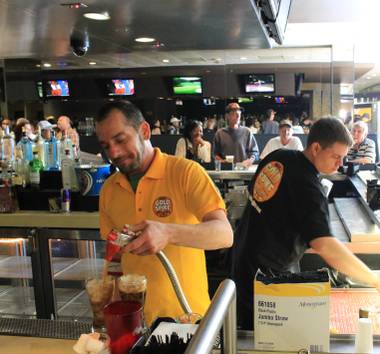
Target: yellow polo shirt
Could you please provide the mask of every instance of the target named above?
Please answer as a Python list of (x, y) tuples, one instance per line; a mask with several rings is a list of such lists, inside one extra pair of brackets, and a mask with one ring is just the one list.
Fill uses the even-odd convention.
[[(192, 161), (162, 153), (159, 149), (155, 148), (155, 157), (149, 169), (139, 182), (136, 193), (132, 189), (126, 177), (119, 172), (108, 178), (104, 184), (100, 194), (100, 231), (104, 239), (113, 228), (122, 230), (124, 224), (135, 224), (145, 220), (153, 220), (165, 223), (188, 224), (198, 224), (207, 213), (220, 209), (225, 210), (225, 204), (210, 178), (200, 165)], [(155, 255), (145, 256), (138, 256), (130, 254), (124, 254), (122, 258), (123, 274), (134, 273), (146, 275), (148, 282), (145, 315), (148, 324), (158, 316), (167, 316), (175, 318), (183, 313), (166, 272), (158, 259)], [(209, 305), (208, 285), (204, 250), (173, 245), (168, 245), (163, 251), (172, 263), (193, 312), (203, 315)]]

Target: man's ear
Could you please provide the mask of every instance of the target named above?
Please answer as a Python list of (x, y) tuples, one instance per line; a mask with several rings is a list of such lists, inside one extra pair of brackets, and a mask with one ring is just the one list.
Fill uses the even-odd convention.
[(141, 123), (140, 127), (140, 131), (144, 140), (149, 140), (151, 136), (150, 124), (149, 126), (148, 122), (145, 121)]
[(311, 150), (312, 156), (316, 157), (315, 156), (322, 150), (322, 146), (317, 142), (313, 142), (310, 147), (310, 152)]

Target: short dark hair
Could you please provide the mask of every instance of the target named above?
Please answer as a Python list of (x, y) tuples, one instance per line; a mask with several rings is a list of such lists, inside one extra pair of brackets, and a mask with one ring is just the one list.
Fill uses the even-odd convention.
[(198, 127), (202, 127), (201, 121), (191, 120), (187, 122), (184, 128), (184, 132), (183, 133), (184, 137), (188, 139), (189, 140), (191, 140), (191, 133), (194, 129)]
[(347, 146), (352, 146), (353, 140), (349, 131), (339, 119), (332, 117), (322, 118), (318, 120), (312, 125), (308, 136), (307, 143), (307, 147), (309, 147), (315, 142), (319, 143), (323, 149), (331, 146), (335, 143), (340, 143)]
[(142, 113), (135, 105), (130, 102), (126, 100), (117, 100), (112, 102), (107, 103), (100, 109), (96, 118), (96, 122), (98, 123), (106, 119), (113, 110), (119, 110), (124, 116), (127, 124), (132, 126), (137, 132), (140, 126), (145, 120)]

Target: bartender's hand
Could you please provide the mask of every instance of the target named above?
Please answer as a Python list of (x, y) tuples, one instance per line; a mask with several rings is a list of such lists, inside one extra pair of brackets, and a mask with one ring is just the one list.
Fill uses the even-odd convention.
[(170, 225), (155, 221), (146, 220), (138, 224), (132, 225), (128, 225), (128, 230), (132, 231), (138, 234), (138, 236), (126, 246), (124, 247), (123, 252), (129, 252), (136, 255), (148, 255), (155, 254), (159, 251), (164, 249), (169, 242), (170, 238)]

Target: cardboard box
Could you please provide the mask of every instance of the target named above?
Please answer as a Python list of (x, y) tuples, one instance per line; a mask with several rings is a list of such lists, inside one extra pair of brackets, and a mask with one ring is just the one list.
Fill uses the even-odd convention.
[(264, 275), (259, 271), (254, 280), (254, 338), (256, 350), (291, 351), (297, 351), (301, 349), (307, 349), (313, 352), (329, 352), (329, 297), (331, 289), (327, 272), (323, 271), (289, 274), (277, 277)]

